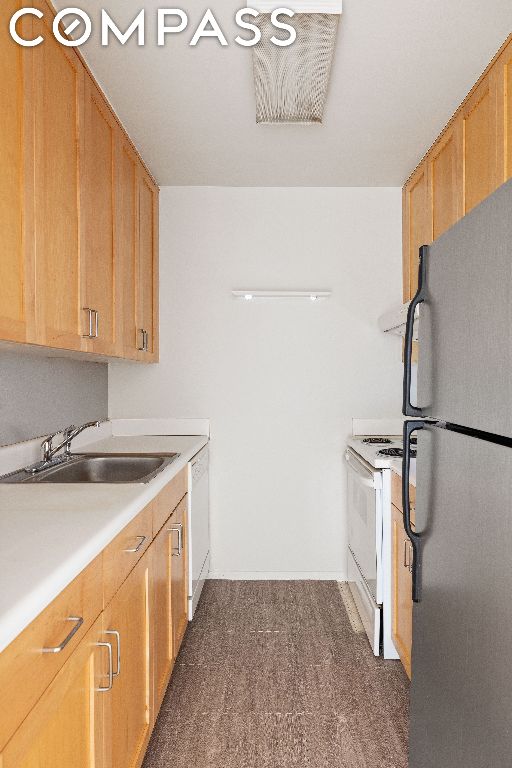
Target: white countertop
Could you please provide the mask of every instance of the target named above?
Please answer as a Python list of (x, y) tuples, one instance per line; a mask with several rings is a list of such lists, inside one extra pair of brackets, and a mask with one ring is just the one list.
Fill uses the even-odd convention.
[(112, 541), (112, 540), (159, 492), (209, 440), (203, 436), (135, 436), (131, 437), (110, 437), (80, 448), (80, 452), (177, 452), (181, 455), (147, 484), (0, 484), (0, 582), (0, 652)]

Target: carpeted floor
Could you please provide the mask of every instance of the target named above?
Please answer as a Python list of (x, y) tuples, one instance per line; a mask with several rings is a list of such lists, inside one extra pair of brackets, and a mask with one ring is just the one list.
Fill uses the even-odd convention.
[(336, 582), (294, 581), (254, 582), (208, 581), (195, 618), (187, 632), (142, 768), (367, 768), (407, 768), (407, 728), (408, 682), (400, 662), (374, 659), (365, 635), (353, 632)]

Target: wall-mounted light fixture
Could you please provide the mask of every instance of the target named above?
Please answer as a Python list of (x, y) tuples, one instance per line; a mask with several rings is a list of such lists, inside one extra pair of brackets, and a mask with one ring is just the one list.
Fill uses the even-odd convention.
[(269, 291), (245, 289), (247, 290), (233, 290), (232, 295), (236, 298), (242, 299), (247, 301), (251, 301), (261, 299), (304, 299), (312, 301), (331, 297), (331, 291), (320, 290), (300, 291)]

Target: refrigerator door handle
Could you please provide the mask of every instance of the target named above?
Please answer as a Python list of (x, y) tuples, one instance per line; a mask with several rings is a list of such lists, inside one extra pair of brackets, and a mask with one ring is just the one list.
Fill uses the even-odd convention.
[(411, 387), (412, 348), (413, 338), (413, 329), (416, 306), (425, 301), (426, 293), (426, 264), (427, 260), (428, 246), (420, 246), (419, 255), (418, 288), (416, 293), (410, 303), (408, 310), (406, 326), (404, 350), (403, 404), (402, 410), (404, 416), (415, 416), (419, 417), (423, 416), (422, 410), (412, 404), (410, 395)]
[(411, 420), (409, 421), (404, 421), (403, 432), (402, 484), (403, 519), (404, 529), (410, 540), (413, 552), (412, 569), (412, 598), (415, 603), (420, 602), (421, 598), (422, 540), (421, 542), (421, 533), (413, 530), (411, 522), (411, 512), (409, 488), (410, 464), (410, 456), (411, 436), (413, 432), (421, 430), (427, 425), (435, 424), (437, 422), (422, 420)]

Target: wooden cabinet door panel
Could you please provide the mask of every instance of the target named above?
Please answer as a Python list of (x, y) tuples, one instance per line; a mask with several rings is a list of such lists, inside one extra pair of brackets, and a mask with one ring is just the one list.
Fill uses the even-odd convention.
[(45, 43), (33, 49), (33, 64), (32, 103), (27, 105), (33, 117), (34, 133), (34, 216), (35, 238), (35, 284), (38, 333), (37, 341), (45, 345), (78, 350), (82, 348), (80, 280), (80, 176), (83, 109), (84, 68), (74, 51), (58, 43), (51, 32), (51, 19), (45, 20), (34, 19), (32, 35), (44, 35)]
[(404, 188), (403, 199), (403, 231), (404, 245), (403, 280), (404, 302), (409, 300), (416, 294), (418, 278), (419, 252), (420, 246), (432, 243), (432, 217), (431, 200), (428, 177), (428, 167), (426, 161), (418, 168)]
[(430, 152), (428, 160), (429, 166), (429, 175), (432, 203), (432, 236), (434, 240), (456, 223), (462, 217), (463, 202), (462, 163), (463, 141), (462, 120), (456, 119)]
[(465, 104), (462, 111), (463, 129), (464, 197), (464, 215), (493, 192), (498, 186), (497, 134), (498, 130), (497, 109), (497, 94), (495, 73), (491, 71), (482, 81)]
[(173, 545), (172, 547), (173, 534), (170, 530), (170, 526), (165, 524), (153, 543), (153, 600), (154, 632), (153, 655), (154, 703), (154, 713), (155, 719), (160, 707), (172, 670), (174, 662), (173, 640), (172, 603), (171, 581), (172, 577)]
[(115, 212), (114, 155), (119, 127), (102, 95), (90, 77), (85, 77), (84, 139), (83, 168), (81, 190), (82, 238), (81, 254), (82, 300), (82, 325), (84, 335), (89, 332), (88, 307), (98, 312), (98, 337), (87, 341), (87, 351), (113, 355), (116, 351), (116, 320), (115, 281), (116, 271), (114, 242)]
[(502, 52), (495, 65), (496, 72), (497, 96), (498, 140), (498, 185), (504, 182), (512, 177), (512, 37)]
[(188, 496), (185, 496), (172, 515), (169, 521), (169, 528), (171, 532), (172, 549), (171, 566), (171, 586), (172, 608), (173, 640), (174, 657), (177, 657), (188, 623), (188, 572), (187, 551), (188, 545), (187, 512)]
[(138, 315), (137, 326), (140, 346), (141, 335), (143, 330), (147, 333), (147, 350), (140, 352), (139, 359), (149, 362), (157, 361), (158, 357), (158, 211), (158, 190), (142, 167), (140, 167), (138, 190), (139, 214), (138, 263), (138, 282), (137, 301)]
[[(149, 740), (152, 709), (152, 686), (150, 672), (150, 662), (152, 638), (150, 629), (151, 549), (139, 562), (122, 585), (103, 614), (103, 638), (113, 642), (115, 671), (120, 673), (115, 676), (112, 690), (105, 696), (106, 768), (131, 768), (137, 766)], [(112, 632), (119, 632), (119, 646), (115, 636)], [(118, 650), (120, 665), (116, 666)]]
[[(31, 148), (31, 124), (25, 109), (25, 92), (27, 87), (29, 52), (15, 43), (10, 37), (8, 31), (9, 18), (24, 4), (19, 0), (3, 0), (0, 10), (0, 70), (2, 74), (0, 81), (0, 147), (2, 158), (2, 172), (0, 176), (0, 230), (2, 234), (0, 249), (0, 339), (23, 342), (27, 340), (27, 323), (33, 323), (32, 252), (27, 237), (29, 233), (29, 224), (24, 214), (25, 196), (29, 194), (24, 177), (30, 178)], [(21, 31), (22, 21), (19, 25)]]
[(101, 641), (101, 618), (93, 626), (0, 754), (1, 768), (96, 768), (103, 768), (103, 694), (96, 689), (106, 685), (108, 676), (108, 659), (107, 648), (98, 646)]
[(412, 577), (410, 569), (412, 550), (410, 542), (403, 527), (402, 513), (396, 507), (392, 506), (392, 564), (393, 569), (392, 578), (392, 638), (408, 676), (411, 677), (412, 620)]
[(137, 359), (139, 339), (137, 332), (136, 289), (138, 277), (137, 271), (138, 229), (138, 172), (139, 160), (125, 137), (120, 132), (116, 147), (116, 240), (118, 272), (119, 278), (116, 286), (118, 310), (117, 314), (122, 356), (131, 359)]

